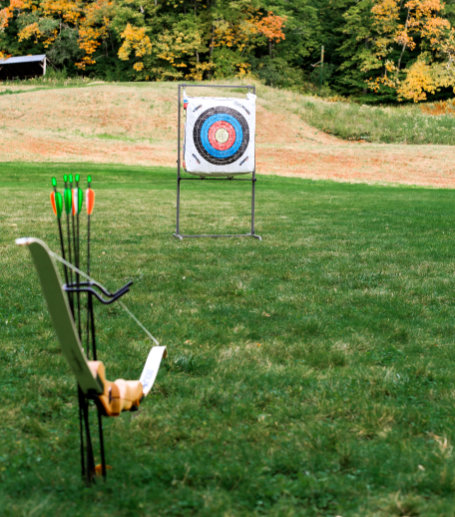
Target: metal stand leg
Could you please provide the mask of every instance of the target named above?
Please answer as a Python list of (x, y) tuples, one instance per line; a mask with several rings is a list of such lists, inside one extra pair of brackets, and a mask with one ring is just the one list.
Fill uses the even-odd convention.
[(251, 213), (251, 236), (261, 241), (262, 241), (262, 237), (256, 234), (255, 233), (255, 187), (256, 181), (255, 172), (253, 173), (252, 182), (252, 192)]
[(178, 170), (177, 187), (177, 194), (176, 215), (176, 232), (172, 235), (175, 237), (183, 241), (183, 237), (180, 233), (180, 199), (181, 179), (179, 171)]
[(181, 93), (182, 85), (178, 85), (178, 103), (177, 107), (178, 113), (178, 119), (177, 126), (178, 124), (177, 141), (177, 195), (176, 218), (176, 231), (173, 236), (183, 241), (183, 237), (180, 233), (180, 208), (181, 168), (181, 108)]

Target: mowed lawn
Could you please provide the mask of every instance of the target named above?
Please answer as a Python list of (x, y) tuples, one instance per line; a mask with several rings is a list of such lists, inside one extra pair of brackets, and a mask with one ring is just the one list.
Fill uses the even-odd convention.
[[(175, 239), (175, 170), (119, 166), (4, 163), (0, 165), (0, 379), (1, 391), (0, 514), (8, 516), (239, 515), (455, 515), (455, 329), (455, 192), (448, 190), (342, 184), (260, 176), (257, 186), (257, 231), (264, 239)], [(139, 412), (104, 421), (109, 478), (87, 489), (80, 476), (76, 385), (59, 350), (28, 250), (14, 245), (14, 238), (35, 235), (59, 252), (57, 228), (50, 206), (51, 176), (56, 175), (61, 187), (63, 173), (91, 174), (97, 198), (92, 225), (92, 275), (112, 290), (131, 280), (135, 282), (124, 302), (169, 351), (154, 388)], [(247, 183), (192, 182), (183, 184), (181, 232), (248, 232), (250, 191)], [(116, 304), (96, 307), (99, 358), (105, 362), (108, 378), (138, 378), (151, 342)]]

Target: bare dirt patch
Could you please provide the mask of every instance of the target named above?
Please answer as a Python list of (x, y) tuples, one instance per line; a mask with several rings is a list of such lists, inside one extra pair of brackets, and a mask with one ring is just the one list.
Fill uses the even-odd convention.
[[(177, 131), (176, 85), (109, 85), (100, 83), (84, 87), (40, 90), (28, 89), (0, 95), (0, 161), (35, 161), (88, 162), (175, 166)], [(257, 163), (258, 173), (353, 182), (398, 183), (455, 188), (455, 146), (416, 146), (372, 144), (347, 142), (321, 132), (307, 124), (295, 114), (286, 110), (286, 106), (274, 106), (259, 97), (257, 115)]]

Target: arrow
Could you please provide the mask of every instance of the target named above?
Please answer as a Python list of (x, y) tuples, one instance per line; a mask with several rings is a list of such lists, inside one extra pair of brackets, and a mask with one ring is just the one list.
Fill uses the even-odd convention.
[[(87, 178), (87, 187), (85, 195), (86, 200), (87, 220), (87, 275), (90, 275), (90, 240), (91, 216), (93, 212), (95, 200), (95, 192), (92, 190), (91, 185), (92, 179), (90, 174)], [(90, 338), (91, 337), (93, 359), (97, 360), (96, 351), (96, 346), (95, 327), (93, 309), (93, 302), (92, 295), (88, 292), (87, 315), (87, 340), (86, 347), (88, 356)]]
[[(72, 216), (73, 236), (74, 246), (75, 264), (77, 268), (79, 268), (80, 260), (80, 243), (79, 220), (79, 214), (82, 207), (83, 194), (79, 186), (80, 175), (76, 173), (75, 180), (75, 186), (72, 190)], [(77, 317), (79, 337), (82, 338), (82, 336), (80, 306), (80, 293), (77, 289)], [(79, 289), (79, 276), (76, 272), (76, 288)], [(76, 233), (74, 230), (74, 221), (76, 215)]]
[(87, 177), (88, 187), (86, 190), (86, 199), (87, 213), (89, 217), (91, 216), (94, 208), (95, 200), (95, 193), (91, 188), (91, 183), (92, 179), (90, 175)]
[(63, 206), (63, 201), (61, 193), (57, 191), (57, 182), (55, 177), (53, 177), (52, 180), (53, 191), (52, 191), (50, 196), (51, 200), (52, 208), (55, 216), (60, 220), (62, 214)]
[[(53, 190), (50, 195), (52, 208), (55, 215), (57, 219), (58, 228), (59, 232), (59, 237), (62, 256), (65, 260), (65, 250), (64, 241), (61, 224), (61, 219), (63, 208), (63, 199), (61, 193), (57, 191), (57, 181), (54, 176), (52, 179), (52, 184)], [(67, 268), (65, 265), (63, 269), (64, 270), (65, 282), (68, 283), (68, 275)], [(71, 300), (69, 296), (70, 304), (71, 307)]]
[[(68, 182), (69, 178), (67, 174), (64, 174), (63, 178), (64, 182), (64, 193), (63, 197), (64, 201), (64, 205), (66, 216), (67, 235), (68, 251), (69, 262), (72, 263), (73, 261), (72, 257), (71, 240), (71, 235), (69, 219), (72, 209), (72, 194), (71, 189)], [(69, 295), (69, 297), (73, 316), (74, 318), (73, 294)], [(70, 272), (70, 283), (73, 284), (73, 277), (71, 269)], [(72, 184), (72, 174), (70, 177)]]
[(81, 211), (83, 203), (83, 193), (79, 186), (80, 175), (78, 173), (75, 177), (75, 188), (72, 189), (72, 215), (78, 215)]
[(71, 197), (69, 208), (68, 217), (71, 212), (71, 220), (73, 248), (73, 252), (74, 260), (77, 267), (77, 250), (76, 241), (75, 222), (74, 218), (76, 209), (78, 204), (73, 203), (73, 176), (71, 173), (69, 176), (69, 190), (68, 197)]
[(71, 191), (68, 187), (68, 175), (65, 174), (63, 177), (64, 181), (64, 197), (65, 211), (68, 216), (71, 212), (72, 206), (72, 200)]

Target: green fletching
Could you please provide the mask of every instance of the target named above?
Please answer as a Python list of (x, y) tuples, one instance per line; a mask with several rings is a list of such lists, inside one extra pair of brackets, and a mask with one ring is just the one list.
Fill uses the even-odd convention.
[(53, 187), (57, 187), (57, 181), (55, 177), (52, 177), (52, 185)]
[(60, 220), (62, 214), (63, 208), (63, 200), (62, 195), (60, 192), (56, 192), (55, 195), (55, 203), (57, 212), (57, 216)]
[(87, 178), (87, 182), (90, 187), (91, 181), (92, 183), (92, 178), (90, 174)]
[(78, 213), (80, 213), (82, 208), (83, 202), (83, 190), (79, 188), (78, 189)]
[(73, 180), (73, 176), (71, 173), (69, 176), (69, 181), (72, 185)]
[(65, 210), (68, 216), (71, 212), (72, 208), (72, 193), (71, 189), (66, 188), (64, 192), (64, 198)]
[(65, 184), (68, 180), (68, 175), (66, 174), (64, 174), (63, 177)]
[(79, 182), (80, 180), (80, 175), (78, 174), (76, 174), (75, 179), (76, 182)]

